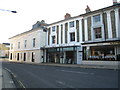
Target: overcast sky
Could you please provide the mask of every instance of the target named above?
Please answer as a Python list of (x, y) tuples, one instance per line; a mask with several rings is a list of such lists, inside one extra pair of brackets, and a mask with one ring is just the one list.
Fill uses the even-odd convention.
[(112, 0), (0, 0), (0, 9), (12, 10), (16, 10), (18, 13), (15, 14), (10, 12), (4, 11), (0, 11), (0, 43), (7, 42), (9, 42), (8, 38), (9, 38), (16, 35), (17, 34), (27, 31), (31, 29), (33, 24), (34, 24), (38, 21), (45, 20), (45, 22), (49, 24), (60, 20), (63, 20), (66, 13), (70, 13), (72, 17), (75, 16), (85, 13), (85, 9), (88, 4), (93, 12), (93, 10), (95, 10), (109, 6), (113, 5)]

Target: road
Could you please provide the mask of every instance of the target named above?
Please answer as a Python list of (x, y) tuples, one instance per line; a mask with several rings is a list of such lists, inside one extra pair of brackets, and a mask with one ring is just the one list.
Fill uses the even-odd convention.
[(25, 64), (15, 63), (3, 62), (3, 67), (8, 69), (12, 72), (13, 72), (17, 79), (23, 84), (25, 88), (118, 88), (118, 71), (114, 70), (96, 69), (90, 69), (70, 67), (57, 67), (53, 66), (35, 65)]

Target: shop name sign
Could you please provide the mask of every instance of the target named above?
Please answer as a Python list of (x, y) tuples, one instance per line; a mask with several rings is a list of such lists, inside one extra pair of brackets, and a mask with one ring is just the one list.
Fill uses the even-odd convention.
[(120, 43), (120, 42), (112, 42), (109, 44), (114, 45), (119, 45)]

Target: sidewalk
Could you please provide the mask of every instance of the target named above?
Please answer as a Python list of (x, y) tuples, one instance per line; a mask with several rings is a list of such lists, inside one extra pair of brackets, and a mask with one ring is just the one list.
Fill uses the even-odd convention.
[(16, 62), (10, 61), (11, 63), (15, 63), (26, 64), (39, 65), (53, 66), (64, 67), (76, 67), (83, 68), (87, 68), (91, 69), (89, 68), (94, 69), (110, 69), (115, 70), (120, 69), (120, 65), (119, 64), (117, 65), (101, 65), (87, 64), (64, 64), (50, 63), (37, 63), (33, 62), (35, 63), (29, 62)]
[(44, 65), (55, 66), (68, 67), (75, 67), (86, 68), (99, 69), (120, 69), (120, 66), (114, 65), (89, 65), (85, 64), (87, 65), (83, 64), (62, 64), (48, 63), (43, 63), (39, 64), (35, 63), (38, 65)]
[(2, 80), (2, 88), (16, 88), (16, 87), (13, 80), (11, 75), (10, 72), (9, 73), (6, 69), (2, 69), (2, 77), (0, 77), (0, 80)]

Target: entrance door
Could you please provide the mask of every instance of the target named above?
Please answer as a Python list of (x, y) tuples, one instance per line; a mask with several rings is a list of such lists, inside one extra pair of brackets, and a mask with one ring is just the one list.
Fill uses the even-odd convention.
[(24, 61), (26, 61), (26, 53), (24, 53)]
[(66, 51), (66, 58), (65, 63), (70, 64), (74, 63), (74, 52), (72, 51)]
[(17, 53), (17, 59), (19, 62), (19, 53)]

